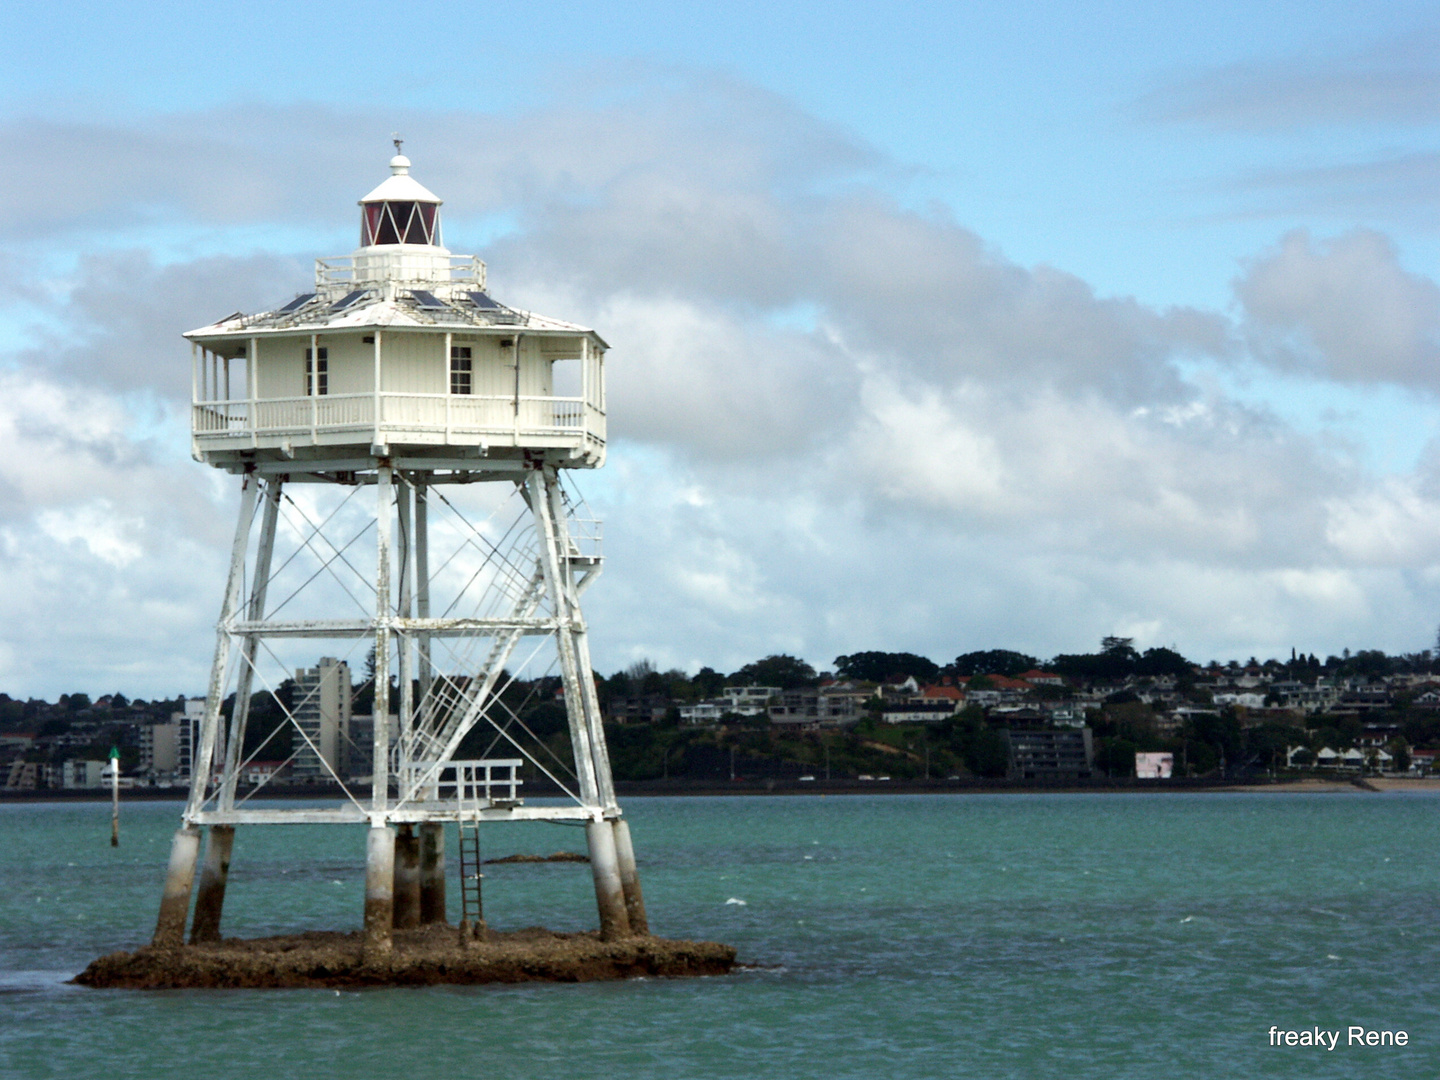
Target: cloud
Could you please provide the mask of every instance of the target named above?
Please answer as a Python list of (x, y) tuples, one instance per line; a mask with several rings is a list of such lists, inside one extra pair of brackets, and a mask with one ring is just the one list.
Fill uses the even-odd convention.
[(1295, 166), (1254, 171), (1228, 184), (1229, 189), (1252, 204), (1248, 216), (1292, 216), (1296, 214), (1323, 214), (1411, 221), (1428, 228), (1440, 220), (1433, 195), (1440, 181), (1440, 153), (1414, 151), (1400, 154), (1384, 153), (1361, 160), (1330, 164)]
[[(382, 179), (391, 129), (401, 126), (417, 175), (465, 215), (481, 216), (502, 208), (518, 208), (532, 227), (572, 206), (592, 206), (596, 192), (608, 192), (611, 205), (643, 203), (647, 216), (679, 218), (713, 233), (718, 244), (744, 243), (709, 214), (723, 197), (743, 200), (745, 191), (799, 191), (822, 177), (834, 180), (883, 166), (879, 153), (772, 93), (716, 75), (687, 74), (649, 68), (606, 79), (591, 75), (565, 88), (573, 103), (507, 114), (407, 109), (349, 110), (326, 105), (233, 105), (102, 124), (31, 115), (0, 121), (0, 139), (28, 168), (16, 170), (0, 214), (0, 241), (30, 241), (81, 230), (93, 236), (140, 227), (160, 231), (197, 224), (283, 224), (316, 228), (359, 227), (355, 201)], [(701, 207), (688, 200), (701, 189), (713, 196)], [(593, 212), (575, 223), (599, 219)]]
[(0, 437), (8, 451), (0, 461), (0, 573), (7, 585), (0, 593), (0, 625), (6, 628), (0, 653), (0, 682), (13, 693), (37, 690), (143, 688), (145, 693), (191, 691), (203, 684), (206, 651), (192, 646), (208, 637), (223, 580), (229, 497), (214, 499), (206, 476), (167, 454), (162, 446), (134, 436), (135, 419), (112, 393), (66, 385), (29, 371), (0, 372)]
[(948, 381), (977, 377), (1028, 386), (1047, 385), (1087, 388), (1127, 401), (1183, 395), (1171, 364), (1178, 356), (1225, 351), (1227, 344), (1224, 319), (1187, 308), (1157, 312), (1129, 298), (1102, 298), (1077, 277), (1048, 267), (1022, 268), (986, 246), (979, 236), (939, 215), (908, 214), (874, 197), (837, 199), (811, 234), (819, 238), (813, 268), (830, 314), (849, 342), (922, 377)]
[[(1115, 631), (1208, 654), (1402, 643), (1440, 597), (1440, 554), (1422, 539), (1440, 504), (1418, 480), (1368, 476), (1274, 417), (1187, 378), (1191, 365), (1257, 361), (1325, 380), (1431, 386), (1435, 284), (1403, 270), (1384, 237), (1361, 232), (1322, 242), (1295, 233), (1248, 265), (1236, 286), (1240, 317), (1106, 296), (1061, 268), (1020, 266), (940, 208), (908, 209), (884, 190), (897, 167), (869, 147), (774, 96), (719, 79), (602, 86), (595, 96), (509, 115), (411, 112), (403, 119), (417, 177), (447, 199), (447, 238), (458, 251), (495, 214), (513, 230), (482, 251), (501, 299), (596, 326), (609, 341), (610, 468), (578, 480), (607, 521), (607, 576), (586, 597), (599, 665), (612, 670), (643, 654), (667, 664), (737, 666), (767, 651), (796, 652), (824, 665), (837, 653), (878, 646), (944, 656), (995, 645), (1042, 653), (1084, 648)], [(156, 248), (237, 220), (291, 238), (295, 222), (352, 223), (353, 201), (384, 173), (374, 115), (298, 106), (200, 111), (100, 129), (11, 121), (58, 183), (27, 222), (0, 218), (0, 231), (17, 250), (40, 234), (75, 237), (85, 252), (68, 278), (43, 282), (25, 257), (0, 263), (6, 292), (37, 312), (31, 347), (10, 354), (0, 421), (18, 453), (0, 472), (4, 570), (24, 585), (0, 601), (3, 625), (47, 627), (43, 646), (16, 630), (0, 634), (0, 678), (16, 688), (72, 689), (80, 653), (95, 687), (130, 679), (134, 691), (175, 693), (176, 672), (201, 685), (236, 485), (185, 460), (186, 351), (178, 333), (232, 310), (265, 308), (306, 284), (310, 259), (281, 250), (163, 260)], [(131, 141), (107, 186), (78, 175), (88, 155)], [(158, 222), (153, 246), (109, 249), (113, 222)], [(67, 596), (101, 617), (74, 616)]]
[(1160, 122), (1199, 124), (1227, 131), (1276, 131), (1325, 125), (1377, 124), (1428, 125), (1440, 120), (1440, 66), (1435, 49), (1440, 33), (1427, 29), (1340, 56), (1279, 59), (1267, 57), (1219, 67), (1168, 82), (1147, 93), (1135, 105), (1140, 116)]
[(262, 254), (237, 257), (216, 256), (158, 265), (151, 252), (133, 249), (85, 256), (61, 298), (41, 307), (47, 320), (32, 332), (37, 344), (18, 353), (17, 360), (38, 369), (61, 372), (81, 385), (104, 384), (122, 392), (152, 391), (172, 400), (189, 399), (191, 377), (188, 345), (180, 336), (184, 331), (213, 322), (235, 310), (267, 310), (306, 286), (309, 269), (299, 260)]
[(1380, 485), (1357, 493), (1349, 499), (1333, 499), (1327, 505), (1326, 539), (1347, 562), (1398, 568), (1440, 564), (1440, 503), (1422, 493), (1412, 480), (1390, 477)]
[(1303, 229), (1287, 233), (1276, 249), (1252, 261), (1235, 285), (1253, 355), (1265, 362), (1345, 383), (1388, 382), (1433, 391), (1440, 387), (1440, 286), (1428, 278), (1403, 270), (1392, 244), (1382, 234), (1360, 229), (1318, 244)]

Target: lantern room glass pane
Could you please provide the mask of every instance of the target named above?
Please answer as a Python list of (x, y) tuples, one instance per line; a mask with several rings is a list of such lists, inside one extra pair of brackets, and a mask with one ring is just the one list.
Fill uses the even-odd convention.
[(363, 207), (362, 222), (362, 246), (401, 244), (434, 245), (438, 243), (438, 218), (437, 205), (410, 201), (387, 201), (382, 203), (367, 204)]
[[(408, 206), (408, 211), (405, 216), (404, 242), (411, 244), (425, 244), (429, 243), (422, 216), (416, 204), (398, 204)], [(398, 211), (396, 217), (397, 222), (401, 219)]]
[(383, 208), (383, 204), (365, 204), (362, 209), (362, 231), (361, 246), (370, 246), (378, 242), (375, 238), (379, 231)]
[(404, 218), (400, 214), (400, 208), (404, 208), (408, 211), (411, 204), (407, 203), (391, 203), (387, 202), (380, 204), (382, 212), (376, 233), (374, 243), (378, 245), (400, 244), (401, 231), (396, 224), (397, 220), (403, 222)]

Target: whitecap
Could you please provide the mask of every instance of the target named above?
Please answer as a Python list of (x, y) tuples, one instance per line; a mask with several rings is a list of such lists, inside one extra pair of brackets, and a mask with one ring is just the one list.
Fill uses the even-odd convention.
[(742, 899), (731, 897), (725, 901), (725, 905), (730, 905), (747, 906), (747, 902)]

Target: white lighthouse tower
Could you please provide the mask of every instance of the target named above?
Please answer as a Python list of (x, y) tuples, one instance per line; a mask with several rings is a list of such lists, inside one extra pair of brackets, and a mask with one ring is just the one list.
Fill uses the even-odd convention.
[[(461, 841), (463, 922), (478, 923), (478, 867), (466, 866), (467, 841), (483, 823), (544, 820), (585, 826), (604, 938), (648, 932), (629, 834), (615, 798), (579, 599), (600, 571), (599, 530), (564, 480), (564, 470), (600, 467), (605, 455), (604, 341), (591, 329), (502, 305), (488, 295), (484, 263), (441, 246), (440, 199), (415, 180), (397, 142), (389, 177), (361, 201), (361, 245), (350, 257), (317, 260), (314, 289), (259, 314), (236, 314), (184, 335), (193, 343), (193, 456), (240, 478), (241, 500), (204, 716), (194, 753), (190, 796), (173, 847), (154, 942), (182, 943), (203, 829), (209, 832), (190, 940), (217, 939), (234, 831), (241, 824), (328, 823), (368, 827), (364, 924), (367, 955), (389, 951), (392, 928), (445, 920), (444, 829), (452, 822)], [(342, 804), (324, 809), (272, 809), (249, 799), (274, 771), (250, 731), (255, 701), (290, 735), (294, 752), (344, 794)], [(548, 656), (563, 698), (569, 739), (542, 739), (526, 728), (511, 666), (533, 664)], [(317, 702), (361, 668), (370, 654), (372, 715), (331, 719)], [(527, 762), (565, 794), (564, 805), (527, 805), (521, 774)], [(293, 684), (288, 705), (279, 685), (305, 648), (336, 652)], [(488, 742), (484, 756), (459, 759), (460, 748)], [(469, 508), (477, 497), (489, 518)]]

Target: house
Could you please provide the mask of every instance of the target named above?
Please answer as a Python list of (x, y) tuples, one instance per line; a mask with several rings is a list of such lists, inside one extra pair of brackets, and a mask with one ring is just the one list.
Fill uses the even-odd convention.
[(994, 674), (986, 676), (994, 687), (1008, 697), (1015, 697), (1027, 693), (1033, 689), (1032, 685), (1023, 679)]
[(858, 722), (866, 716), (868, 704), (875, 696), (873, 687), (860, 683), (845, 682), (821, 687), (819, 693), (818, 716), (823, 726), (848, 727)]
[(868, 690), (858, 688), (852, 684), (833, 684), (819, 689), (805, 688), (780, 692), (772, 700), (767, 712), (772, 724), (810, 728), (822, 726), (831, 727), (845, 727), (858, 722), (865, 714), (865, 705), (872, 695)]
[(1440, 688), (1432, 688), (1422, 691), (1413, 701), (1413, 705), (1420, 708), (1431, 709), (1440, 709)]
[(1019, 675), (1018, 679), (1034, 686), (1064, 687), (1065, 683), (1063, 678), (1057, 674), (1047, 672), (1037, 669), (1032, 669)]
[(1365, 723), (1358, 741), (1362, 747), (1382, 747), (1402, 735), (1402, 728), (1400, 724), (1371, 722)]
[(1165, 779), (1171, 778), (1173, 774), (1174, 757), (1173, 753), (1149, 752), (1137, 752), (1135, 756), (1136, 762), (1136, 778)]
[(259, 786), (278, 779), (285, 774), (287, 762), (277, 760), (275, 761), (251, 761), (245, 768), (241, 782), (254, 786)]
[(1353, 683), (1339, 695), (1338, 708), (1347, 711), (1362, 712), (1388, 708), (1391, 703), (1390, 687), (1382, 683)]
[(1085, 707), (1078, 703), (1056, 703), (1045, 708), (1045, 712), (1048, 719), (1054, 726), (1077, 728), (1084, 727), (1086, 723)]
[(965, 693), (959, 686), (948, 684), (943, 685), (927, 685), (921, 689), (920, 698), (924, 701), (948, 701), (954, 703), (956, 710), (965, 702)]
[(713, 699), (704, 701), (678, 706), (681, 724), (695, 726), (713, 726), (719, 724), (720, 720), (729, 711), (726, 699)]
[(670, 706), (669, 698), (660, 694), (651, 694), (634, 697), (614, 697), (608, 702), (607, 719), (616, 724), (641, 723), (652, 723), (662, 721)]
[(66, 789), (100, 788), (108, 777), (105, 761), (72, 759), (63, 762), (61, 771), (62, 787)]
[(721, 695), (725, 702), (727, 710), (741, 716), (758, 716), (764, 714), (770, 701), (783, 691), (778, 687), (756, 686), (724, 687)]
[(50, 767), (42, 763), (27, 762), (22, 759), (16, 759), (10, 763), (5, 787), (12, 790), (33, 790), (39, 787), (49, 786), (43, 772)]
[(8, 757), (17, 753), (22, 754), (33, 747), (36, 736), (32, 733), (17, 733), (0, 733), (0, 757)]
[(1007, 775), (1013, 779), (1046, 779), (1057, 780), (1090, 778), (1093, 770), (1093, 745), (1091, 728), (1078, 729), (1030, 728), (1007, 728), (999, 732), (1006, 745), (1008, 758)]
[(1263, 708), (1265, 695), (1252, 692), (1232, 692), (1220, 692), (1214, 695), (1214, 701), (1216, 705), (1229, 705), (1255, 709)]
[(886, 704), (881, 711), (881, 721), (888, 724), (915, 723), (938, 723), (955, 715), (957, 702), (941, 700), (939, 701), (918, 701), (903, 703)]
[(907, 676), (902, 679), (898, 677), (886, 681), (880, 688), (881, 696), (885, 698), (905, 698), (917, 696), (921, 693), (921, 687), (914, 676)]

